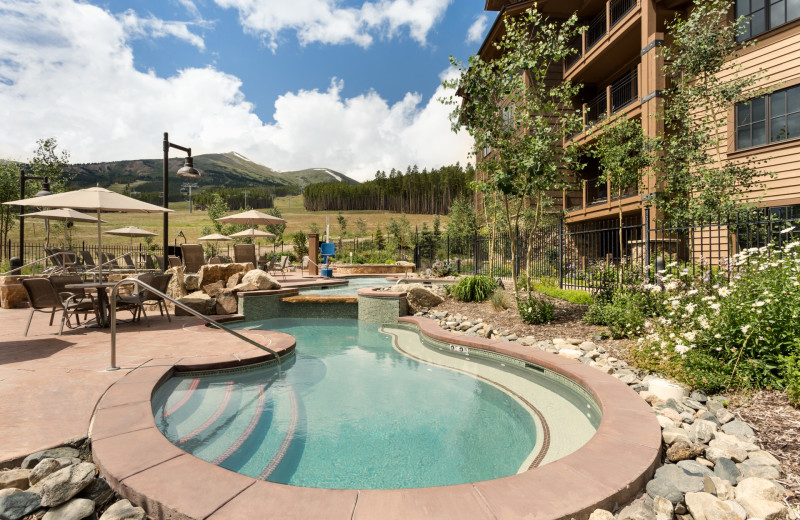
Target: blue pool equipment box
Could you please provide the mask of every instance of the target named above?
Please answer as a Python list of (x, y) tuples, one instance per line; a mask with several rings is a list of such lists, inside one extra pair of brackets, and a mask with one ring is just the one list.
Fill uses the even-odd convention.
[(321, 276), (332, 278), (332, 269), (328, 265), (329, 258), (335, 255), (335, 244), (332, 242), (324, 242), (320, 244), (320, 254), (323, 258), (324, 264), (324, 268), (321, 269)]

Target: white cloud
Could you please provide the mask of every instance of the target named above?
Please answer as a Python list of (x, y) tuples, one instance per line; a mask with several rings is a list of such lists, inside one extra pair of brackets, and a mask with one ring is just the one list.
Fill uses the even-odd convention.
[(183, 6), (186, 10), (193, 18), (198, 19), (202, 18), (199, 10), (195, 4), (192, 0), (175, 0), (179, 5)]
[(486, 13), (482, 13), (476, 17), (476, 18), (472, 25), (468, 29), (466, 41), (468, 43), (479, 43), (483, 42), (488, 26), (488, 16)]
[(171, 139), (193, 149), (194, 154), (236, 151), (260, 163), (283, 170), (328, 166), (359, 179), (371, 178), (377, 169), (403, 168), (414, 163), (429, 168), (466, 160), (471, 143), (469, 136), (451, 133), (446, 108), (435, 99), (444, 95), (441, 87), (429, 101), (414, 93), (391, 105), (374, 92), (351, 98), (342, 97), (342, 80), (333, 80), (327, 91), (305, 90), (283, 94), (275, 102), (274, 124), (263, 124), (242, 92), (240, 79), (210, 67), (186, 69), (168, 78), (137, 71), (128, 41), (131, 36), (123, 20), (96, 6), (71, 0), (32, 0), (21, 3), (9, 0), (0, 0), (0, 118), (7, 130), (0, 142), (0, 158), (24, 160), (31, 156), (38, 138), (55, 136), (76, 163), (160, 157), (162, 131), (169, 131)]
[(190, 32), (189, 27), (190, 23), (185, 22), (165, 21), (157, 18), (152, 15), (146, 18), (140, 18), (131, 8), (118, 16), (118, 18), (124, 29), (126, 36), (131, 39), (140, 38), (158, 38), (171, 36), (184, 41), (202, 50), (206, 48), (202, 38)]
[(270, 48), (274, 50), (278, 47), (280, 33), (286, 30), (295, 31), (300, 42), (304, 45), (314, 42), (329, 44), (341, 44), (350, 43), (365, 47), (371, 46), (375, 36), (390, 38), (395, 36), (401, 28), (406, 27), (411, 37), (421, 44), (425, 44), (429, 31), (443, 16), (451, 0), (380, 0), (376, 2), (364, 2), (360, 8), (342, 7), (339, 0), (295, 0), (291, 2), (266, 2), (262, 0), (214, 0), (221, 7), (234, 8), (239, 11), (240, 21), (247, 30), (265, 37)]

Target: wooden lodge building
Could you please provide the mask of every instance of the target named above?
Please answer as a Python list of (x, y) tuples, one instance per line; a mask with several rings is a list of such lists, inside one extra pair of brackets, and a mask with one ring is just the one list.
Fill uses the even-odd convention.
[[(478, 53), (484, 60), (490, 60), (496, 51), (492, 43), (502, 36), (504, 15), (513, 15), (535, 6), (551, 19), (566, 18), (575, 13), (587, 28), (574, 43), (577, 52), (564, 62), (558, 79), (569, 79), (584, 85), (575, 106), (584, 108), (584, 129), (568, 138), (586, 142), (597, 137), (599, 131), (586, 132), (587, 128), (607, 117), (625, 117), (641, 121), (646, 135), (655, 137), (660, 131), (658, 118), (652, 117), (659, 108), (659, 99), (666, 87), (662, 59), (658, 50), (666, 39), (665, 26), (677, 13), (690, 7), (691, 2), (686, 0), (560, 0), (520, 1), (486, 0), (485, 10), (499, 13)], [(751, 194), (753, 199), (761, 198), (759, 205), (786, 218), (800, 218), (800, 0), (736, 0), (735, 16), (752, 16), (749, 32), (743, 39), (757, 38), (758, 45), (743, 49), (738, 59), (742, 67), (741, 74), (765, 72), (762, 86), (774, 88), (771, 94), (730, 108), (727, 129), (727, 145), (723, 159), (740, 159), (749, 155), (763, 161), (758, 168), (777, 174), (773, 178), (765, 177), (766, 193), (760, 190)], [(597, 186), (598, 167), (590, 162), (575, 180), (576, 189), (563, 193), (560, 208), (566, 211), (566, 223), (571, 226), (607, 222), (617, 217), (618, 203), (610, 186)], [(627, 222), (642, 221), (646, 194), (630, 188), (621, 202)], [(646, 179), (646, 192), (654, 191), (658, 177)], [(484, 154), (479, 150), (477, 154), (478, 165)], [(602, 256), (612, 251), (596, 251)]]

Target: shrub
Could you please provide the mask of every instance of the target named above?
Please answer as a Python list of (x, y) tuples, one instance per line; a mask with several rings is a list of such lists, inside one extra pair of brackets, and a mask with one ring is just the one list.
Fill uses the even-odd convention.
[(791, 404), (797, 407), (800, 406), (800, 351), (796, 351), (793, 355), (784, 357), (784, 377), (786, 384), (786, 390)]
[(458, 274), (457, 267), (455, 262), (437, 260), (431, 267), (431, 271), (434, 276), (439, 277), (453, 276)]
[(542, 294), (577, 304), (591, 305), (594, 301), (594, 300), (590, 294), (584, 291), (579, 290), (563, 289), (554, 286), (541, 283), (533, 283), (531, 287)]
[(500, 289), (496, 289), (492, 294), (490, 300), (493, 310), (498, 311), (504, 310), (508, 309), (508, 303), (506, 299), (505, 293)]
[(781, 388), (792, 386), (796, 372), (787, 368), (786, 361), (800, 354), (800, 328), (796, 325), (800, 317), (800, 242), (796, 241), (779, 248), (752, 248), (733, 257), (728, 267), (729, 283), (710, 286), (688, 285), (688, 281), (667, 273), (663, 278), (665, 290), (662, 296), (665, 306), (661, 317), (646, 324), (647, 334), (639, 340), (637, 357), (648, 369), (654, 367), (680, 380), (709, 391), (732, 387)]
[(494, 281), (490, 277), (481, 275), (463, 277), (450, 287), (449, 292), (456, 299), (466, 302), (480, 302), (484, 301), (494, 292), (496, 285)]
[(555, 305), (543, 299), (531, 297), (527, 300), (519, 300), (518, 309), (521, 319), (528, 324), (537, 324), (548, 323), (554, 319), (555, 311)]

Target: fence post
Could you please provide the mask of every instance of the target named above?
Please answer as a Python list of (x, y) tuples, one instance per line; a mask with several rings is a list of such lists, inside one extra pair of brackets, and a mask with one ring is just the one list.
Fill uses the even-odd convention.
[(652, 281), (652, 273), (650, 268), (650, 208), (649, 205), (644, 207), (644, 253), (643, 257), (644, 265), (648, 279), (648, 281)]
[(564, 259), (563, 236), (563, 216), (559, 216), (558, 233), (558, 253), (559, 261), (558, 266), (559, 288), (563, 289), (563, 267)]
[(478, 262), (479, 252), (478, 235), (477, 231), (475, 231), (474, 240), (474, 259), (473, 266), (474, 274), (477, 275), (478, 273)]
[(520, 270), (520, 245), (519, 234), (517, 230), (515, 230), (513, 239), (515, 242), (515, 247), (516, 253), (515, 260), (512, 271), (513, 280), (517, 280)]

